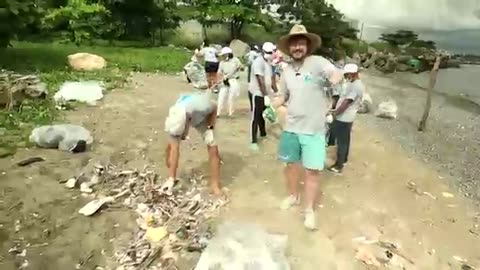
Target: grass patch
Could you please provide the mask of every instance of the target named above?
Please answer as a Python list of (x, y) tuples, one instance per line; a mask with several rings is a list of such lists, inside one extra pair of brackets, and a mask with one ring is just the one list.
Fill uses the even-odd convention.
[[(47, 84), (49, 92), (46, 100), (25, 100), (19, 107), (12, 111), (0, 110), (0, 157), (14, 153), (16, 147), (24, 147), (32, 127), (48, 124), (60, 120), (62, 115), (55, 107), (52, 97), (62, 84), (66, 81), (91, 80), (97, 80), (105, 82), (107, 90), (124, 87), (129, 71), (174, 73), (182, 69), (188, 61), (190, 55), (185, 50), (165, 47), (157, 48), (132, 48), (120, 47), (86, 46), (79, 47), (68, 44), (15, 42), (12, 48), (0, 50), (0, 69), (9, 70), (24, 74), (37, 74)], [(108, 68), (102, 70), (90, 72), (79, 72), (71, 70), (67, 65), (67, 55), (79, 52), (86, 52), (100, 55), (106, 59)]]

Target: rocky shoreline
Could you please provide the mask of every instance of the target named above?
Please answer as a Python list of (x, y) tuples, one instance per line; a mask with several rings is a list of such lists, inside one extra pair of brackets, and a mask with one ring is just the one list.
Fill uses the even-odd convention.
[(384, 133), (402, 146), (412, 157), (420, 159), (443, 175), (453, 180), (451, 184), (467, 197), (473, 199), (476, 205), (480, 206), (480, 151), (480, 127), (477, 123), (480, 119), (480, 111), (477, 104), (459, 104), (452, 102), (451, 97), (440, 94), (434, 94), (431, 112), (426, 133), (417, 132), (417, 126), (423, 112), (426, 94), (425, 90), (404, 80), (387, 76), (375, 71), (367, 71), (362, 74), (362, 78), (367, 88), (367, 92), (372, 96), (375, 107), (381, 102), (391, 99), (395, 100), (398, 106), (398, 118), (394, 120), (386, 120), (375, 117), (373, 113), (362, 115), (360, 119), (373, 129), (377, 129)]

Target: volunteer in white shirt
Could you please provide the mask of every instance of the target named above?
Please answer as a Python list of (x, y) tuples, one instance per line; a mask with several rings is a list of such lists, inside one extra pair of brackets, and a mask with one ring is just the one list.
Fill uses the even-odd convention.
[(265, 121), (262, 114), (266, 107), (270, 102), (268, 97), (272, 84), (272, 68), (271, 64), (275, 45), (270, 42), (263, 43), (261, 55), (256, 58), (252, 64), (251, 73), (251, 80), (249, 84), (249, 97), (252, 115), (251, 124), (251, 149), (257, 151), (258, 149), (258, 140), (257, 135), (259, 129), (260, 131), (260, 137), (266, 137), (267, 135), (265, 125)]
[(234, 57), (232, 49), (228, 47), (223, 47), (220, 54), (222, 58), (223, 58), (219, 65), (219, 71), (218, 69), (219, 76), (223, 82), (220, 86), (220, 91), (218, 97), (218, 102), (217, 117), (221, 114), (225, 105), (228, 104), (228, 116), (232, 117), (234, 110), (234, 100), (239, 96), (240, 92), (240, 85), (238, 81), (240, 75), (239, 73), (243, 67), (241, 61), (236, 57)]
[(217, 50), (213, 47), (209, 45), (206, 40), (205, 44), (206, 46), (201, 49), (201, 53), (204, 57), (205, 61), (205, 70), (207, 74), (208, 85), (210, 89), (211, 88), (217, 84), (217, 74), (219, 66), (219, 61), (217, 57)]

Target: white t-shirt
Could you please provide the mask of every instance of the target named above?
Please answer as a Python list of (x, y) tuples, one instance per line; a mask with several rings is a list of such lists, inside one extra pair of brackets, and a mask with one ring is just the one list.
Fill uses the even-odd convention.
[(267, 93), (271, 87), (272, 83), (272, 68), (270, 64), (266, 62), (264, 58), (262, 56), (258, 56), (253, 62), (251, 68), (251, 80), (249, 84), (249, 92), (254, 95), (257, 96), (263, 96), (262, 91), (261, 93), (260, 89), (256, 76), (259, 75), (264, 77)]
[(337, 103), (337, 109), (341, 105), (344, 100), (349, 99), (353, 101), (345, 111), (341, 114), (336, 117), (337, 121), (343, 122), (350, 123), (354, 121), (362, 99), (365, 88), (363, 84), (359, 78), (353, 82), (347, 82), (343, 90)]
[(241, 62), (237, 57), (232, 57), (234, 58), (225, 61), (221, 61), (219, 65), (218, 73), (222, 74), (225, 78), (235, 79), (239, 77), (240, 68), (242, 67), (242, 63)]
[(330, 86), (329, 79), (337, 70), (333, 64), (321, 56), (312, 55), (307, 57), (302, 65), (298, 70), (294, 69), (292, 65), (288, 65), (282, 73), (280, 84), (282, 93), (286, 99), (288, 110), (286, 124), (284, 130), (292, 133), (312, 135), (325, 132), (326, 115), (329, 108), (327, 102), (325, 89)]
[(211, 47), (204, 47), (201, 51), (201, 52), (204, 56), (205, 61), (208, 62), (218, 62), (218, 59), (216, 55), (217, 52), (215, 48)]
[(247, 61), (248, 65), (251, 65), (255, 59), (259, 56), (258, 52), (257, 52), (253, 50), (252, 49), (249, 53), (248, 51), (247, 57)]

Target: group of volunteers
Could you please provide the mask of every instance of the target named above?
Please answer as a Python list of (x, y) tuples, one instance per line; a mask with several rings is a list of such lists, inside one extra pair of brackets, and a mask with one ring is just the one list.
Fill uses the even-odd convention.
[[(284, 113), (283, 130), (279, 142), (278, 159), (285, 163), (285, 176), (288, 195), (281, 203), (281, 209), (288, 209), (300, 203), (300, 183), (304, 174), (303, 206), (305, 227), (312, 230), (316, 229), (315, 207), (318, 199), (318, 187), (322, 171), (325, 167), (327, 146), (337, 145), (337, 159), (334, 165), (327, 169), (340, 175), (348, 160), (352, 127), (358, 108), (363, 96), (364, 87), (359, 77), (359, 67), (354, 64), (347, 64), (341, 69), (323, 57), (314, 54), (320, 47), (322, 42), (320, 36), (308, 32), (303, 25), (294, 25), (289, 34), (280, 38), (276, 46), (269, 41), (260, 46), (253, 46), (246, 58), (248, 69), (248, 94), (251, 112), (251, 136), (250, 141), (252, 150), (258, 151), (258, 131), (261, 138), (267, 136), (263, 112), (267, 106), (271, 106)], [(208, 46), (195, 51), (190, 63), (185, 66), (185, 73), (195, 91), (181, 96), (170, 109), (165, 124), (165, 129), (169, 137), (165, 155), (169, 175), (168, 186), (173, 186), (177, 178), (177, 171), (179, 164), (180, 142), (187, 139), (191, 126), (199, 132), (207, 146), (211, 172), (209, 184), (212, 194), (223, 196), (220, 179), (220, 157), (215, 135), (217, 119), (225, 109), (230, 117), (234, 112), (234, 101), (240, 94), (239, 74), (245, 68), (229, 47), (223, 47), (219, 54), (215, 48)], [(217, 101), (211, 101), (214, 92), (218, 92)]]

